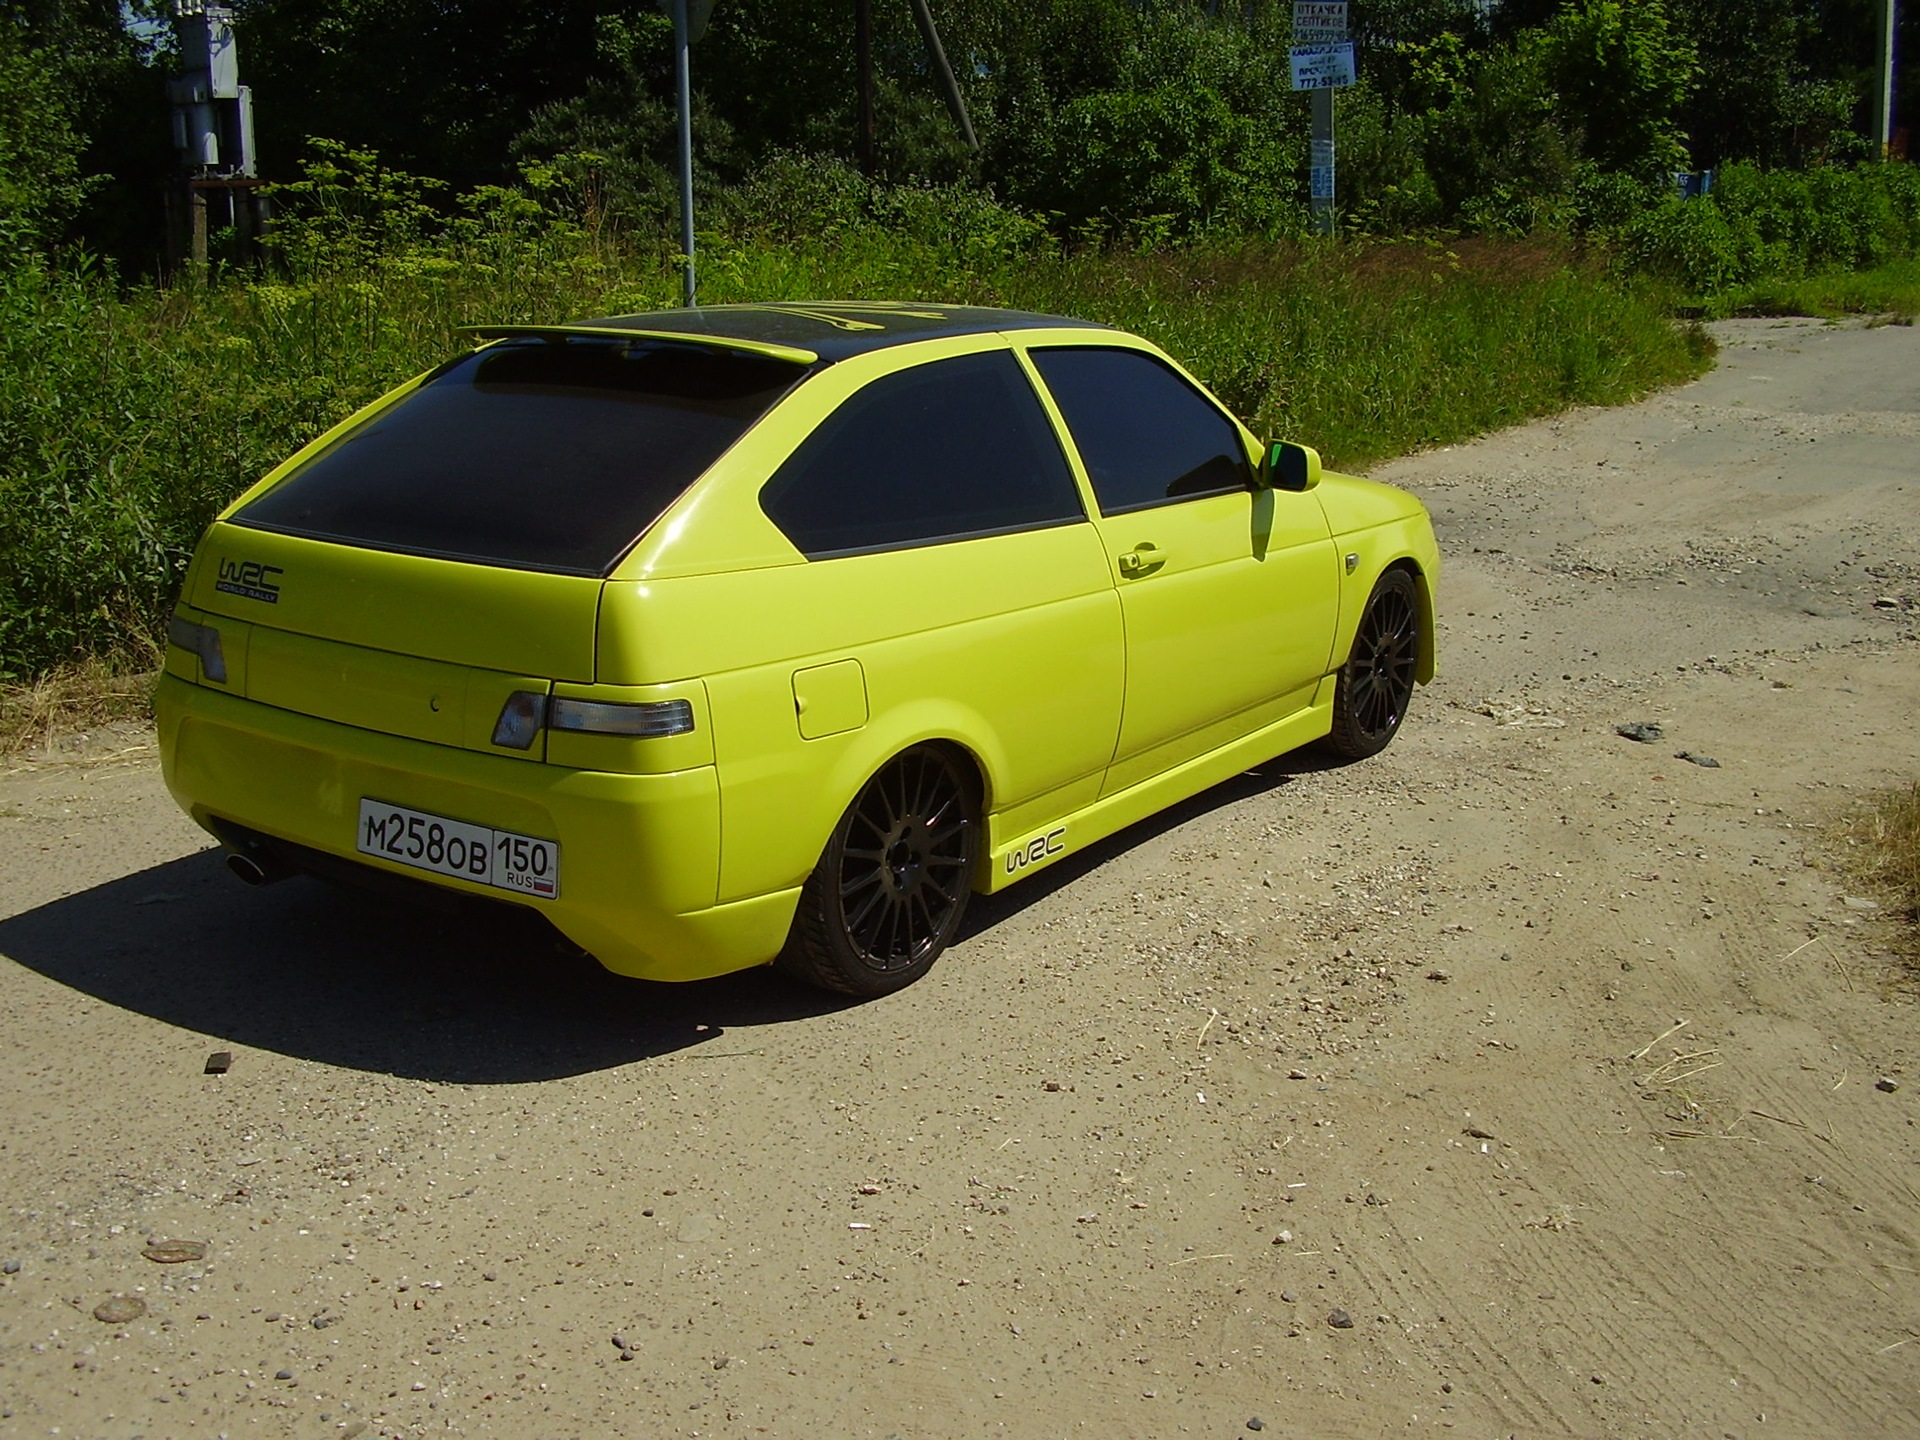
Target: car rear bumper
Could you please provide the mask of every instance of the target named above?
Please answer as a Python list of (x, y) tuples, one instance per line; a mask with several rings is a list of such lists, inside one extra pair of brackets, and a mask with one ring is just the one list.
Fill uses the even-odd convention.
[[(163, 771), (170, 792), (197, 822), (217, 835), (219, 821), (363, 866), (486, 898), (529, 904), (614, 972), (657, 980), (696, 979), (767, 962), (784, 941), (799, 891), (788, 890), (718, 906), (719, 812), (717, 773), (711, 766), (652, 775), (603, 773), (489, 755), (368, 731), (259, 704), (164, 674), (156, 698)], [(559, 842), (560, 893), (550, 900), (519, 896), (489, 885), (435, 874), (357, 851), (355, 840), (362, 797), (437, 815)]]

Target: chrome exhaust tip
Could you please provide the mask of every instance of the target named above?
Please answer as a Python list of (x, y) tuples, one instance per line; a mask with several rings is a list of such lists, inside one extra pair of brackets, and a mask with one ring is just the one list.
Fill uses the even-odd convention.
[(233, 851), (226, 856), (226, 864), (231, 873), (248, 886), (257, 887), (273, 883), (286, 877), (290, 872), (266, 856)]

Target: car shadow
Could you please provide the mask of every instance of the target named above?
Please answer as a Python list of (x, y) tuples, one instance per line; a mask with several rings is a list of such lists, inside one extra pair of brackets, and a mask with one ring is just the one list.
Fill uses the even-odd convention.
[(650, 983), (612, 975), (566, 942), (534, 913), (510, 905), (423, 903), (297, 877), (252, 891), (227, 874), (220, 850), (211, 849), (114, 880), (0, 921), (0, 955), (102, 1001), (219, 1039), (219, 1047), (251, 1047), (347, 1068), (444, 1083), (507, 1084), (594, 1072), (697, 1048), (738, 1049), (737, 1030), (827, 1013), (848, 1005), (761, 970), (686, 984)]
[[(648, 982), (612, 975), (522, 906), (452, 901), (431, 886), (407, 884), (397, 897), (300, 877), (249, 890), (227, 873), (221, 850), (209, 848), (0, 920), (0, 956), (109, 1004), (217, 1039), (220, 1046), (247, 1047), (346, 1068), (442, 1083), (510, 1084), (572, 1076), (709, 1047), (716, 1057), (738, 1047), (741, 1030), (832, 1013), (856, 1002), (819, 993), (762, 968), (684, 985)], [(1007, 892), (973, 898), (959, 939), (989, 930), (1128, 851), (1211, 811), (1272, 791), (1334, 762), (1299, 751), (1232, 778), (1046, 868)]]

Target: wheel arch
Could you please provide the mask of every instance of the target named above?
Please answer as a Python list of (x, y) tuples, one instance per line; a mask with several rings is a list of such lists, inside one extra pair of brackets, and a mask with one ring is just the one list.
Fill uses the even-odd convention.
[(1420, 684), (1430, 683), (1437, 671), (1437, 645), (1435, 631), (1435, 607), (1431, 584), (1427, 573), (1414, 556), (1401, 556), (1382, 571), (1400, 570), (1409, 574), (1414, 583), (1420, 607), (1420, 654), (1415, 677)]

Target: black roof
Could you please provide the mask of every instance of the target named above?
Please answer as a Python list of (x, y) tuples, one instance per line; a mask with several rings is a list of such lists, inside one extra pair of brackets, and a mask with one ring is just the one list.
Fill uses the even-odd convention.
[(577, 321), (579, 328), (685, 334), (717, 341), (733, 340), (807, 350), (828, 362), (888, 346), (943, 337), (1058, 326), (1110, 328), (1064, 317), (995, 308), (907, 302), (839, 301), (798, 301), (706, 306)]

